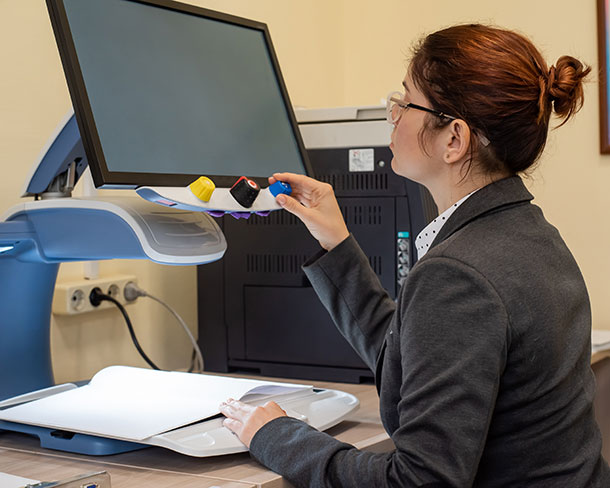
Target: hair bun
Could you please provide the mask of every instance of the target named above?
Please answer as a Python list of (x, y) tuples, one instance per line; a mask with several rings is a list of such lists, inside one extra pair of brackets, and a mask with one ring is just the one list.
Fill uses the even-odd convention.
[(547, 83), (549, 99), (553, 102), (553, 109), (558, 116), (563, 119), (562, 125), (575, 113), (582, 107), (584, 101), (583, 80), (590, 72), (591, 68), (585, 65), (576, 58), (569, 56), (562, 56), (557, 61), (556, 66), (552, 66), (549, 70)]

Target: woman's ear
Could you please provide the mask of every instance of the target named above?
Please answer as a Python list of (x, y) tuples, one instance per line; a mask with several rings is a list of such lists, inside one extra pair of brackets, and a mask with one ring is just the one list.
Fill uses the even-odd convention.
[(469, 127), (466, 122), (460, 119), (457, 119), (452, 121), (446, 129), (444, 141), (444, 148), (443, 159), (445, 163), (452, 164), (463, 161), (467, 156), (469, 151), (471, 132)]

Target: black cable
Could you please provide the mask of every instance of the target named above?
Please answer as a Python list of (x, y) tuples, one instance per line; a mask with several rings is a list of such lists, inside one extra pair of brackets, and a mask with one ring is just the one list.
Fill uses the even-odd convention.
[(142, 349), (137, 339), (127, 312), (121, 303), (109, 295), (103, 293), (100, 288), (96, 287), (91, 292), (89, 298), (92, 305), (97, 307), (103, 301), (109, 301), (118, 307), (124, 318), (126, 323), (133, 343), (140, 355), (153, 370), (161, 370), (149, 358)]
[(193, 347), (193, 353), (191, 359), (190, 366), (188, 370), (189, 373), (194, 371), (203, 372), (204, 367), (204, 363), (200, 348), (193, 336), (188, 326), (178, 313), (175, 310), (162, 300), (152, 295), (140, 288), (133, 282), (129, 282), (124, 286), (123, 295), (128, 302), (132, 301), (140, 297), (147, 297), (159, 303), (171, 313), (181, 326), (191, 342)]
[(191, 360), (189, 368), (189, 369), (186, 371), (190, 373), (194, 371), (196, 355), (195, 351), (193, 348), (191, 356)]

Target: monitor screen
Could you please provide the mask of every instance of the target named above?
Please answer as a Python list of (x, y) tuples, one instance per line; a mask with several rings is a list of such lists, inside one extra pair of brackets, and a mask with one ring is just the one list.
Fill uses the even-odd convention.
[(46, 0), (83, 142), (96, 186), (114, 187), (159, 186), (185, 186), (200, 176), (208, 176), (219, 186), (229, 186), (240, 176), (253, 177), (266, 187), (266, 177), (277, 171), (312, 174), (267, 29), (265, 24), (167, 0)]

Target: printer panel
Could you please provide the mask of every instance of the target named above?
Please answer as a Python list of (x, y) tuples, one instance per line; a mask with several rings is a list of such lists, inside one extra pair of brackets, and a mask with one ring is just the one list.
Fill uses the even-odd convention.
[[(200, 303), (199, 322), (200, 343), (204, 354), (206, 371), (248, 370), (271, 376), (284, 376), (337, 381), (359, 381), (374, 376), (338, 331), (316, 295), (301, 268), (302, 264), (321, 249), (298, 218), (284, 211), (276, 211), (267, 217), (253, 216), (246, 220), (225, 216), (220, 221), (229, 246), (225, 256), (215, 268), (208, 265), (199, 267), (198, 278)], [(399, 283), (399, 245), (408, 242), (408, 268), (414, 265), (412, 239), (434, 216), (435, 208), (429, 195), (420, 185), (395, 175), (390, 168), (391, 153), (387, 147), (375, 147), (374, 172), (348, 172), (349, 148), (316, 149), (308, 151), (316, 178), (332, 185), (348, 227), (359, 243), (384, 287), (394, 299), (397, 295)], [(204, 290), (213, 288), (209, 296)]]
[[(403, 178), (396, 175), (391, 168), (392, 153), (388, 147), (358, 147), (308, 150), (308, 154), (316, 179), (329, 183), (333, 188), (337, 197), (352, 196), (359, 197), (380, 196), (389, 197), (405, 195), (405, 187)], [(355, 149), (372, 149), (374, 153), (373, 171), (349, 171), (349, 151)]]
[(244, 321), (245, 348), (244, 355), (246, 360), (298, 365), (349, 368), (367, 368), (352, 347), (345, 347), (346, 341), (329, 318), (326, 310), (311, 287), (268, 287), (246, 286), (244, 291), (246, 315)]

